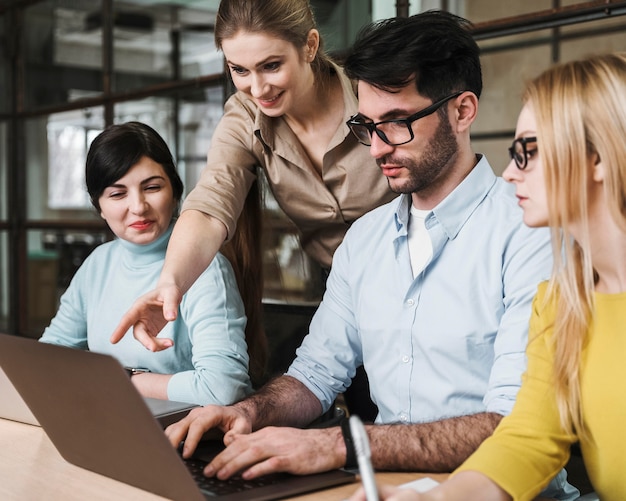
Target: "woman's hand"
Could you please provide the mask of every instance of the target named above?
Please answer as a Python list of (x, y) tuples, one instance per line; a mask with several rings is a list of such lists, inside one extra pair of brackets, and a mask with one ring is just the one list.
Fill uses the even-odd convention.
[(131, 327), (133, 328), (133, 336), (150, 351), (157, 352), (173, 346), (173, 340), (168, 338), (157, 338), (159, 333), (167, 323), (176, 319), (179, 305), (182, 299), (182, 292), (174, 285), (162, 285), (138, 298), (132, 306), (123, 316), (111, 336), (110, 341), (115, 344), (123, 338)]

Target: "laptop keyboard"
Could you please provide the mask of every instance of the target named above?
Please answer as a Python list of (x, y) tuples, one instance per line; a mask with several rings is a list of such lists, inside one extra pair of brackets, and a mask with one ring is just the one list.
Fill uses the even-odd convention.
[(239, 476), (235, 476), (225, 480), (221, 480), (214, 477), (207, 477), (203, 475), (203, 470), (207, 463), (206, 461), (190, 458), (192, 459), (184, 459), (184, 461), (201, 491), (212, 496), (222, 496), (237, 493), (268, 486), (279, 482), (284, 478), (285, 474), (272, 474), (250, 480), (246, 480)]

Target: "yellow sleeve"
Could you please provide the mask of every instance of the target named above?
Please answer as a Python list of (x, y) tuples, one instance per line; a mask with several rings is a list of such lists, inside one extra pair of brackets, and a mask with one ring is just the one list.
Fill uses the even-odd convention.
[(570, 446), (577, 438), (564, 432), (560, 424), (552, 377), (553, 365), (553, 353), (550, 347), (554, 314), (554, 306), (544, 304), (546, 283), (540, 285), (533, 303), (527, 350), (528, 366), (522, 378), (522, 385), (511, 414), (503, 419), (495, 431), (457, 471), (473, 470), (483, 473), (495, 482), (516, 500), (533, 500), (568, 461)]

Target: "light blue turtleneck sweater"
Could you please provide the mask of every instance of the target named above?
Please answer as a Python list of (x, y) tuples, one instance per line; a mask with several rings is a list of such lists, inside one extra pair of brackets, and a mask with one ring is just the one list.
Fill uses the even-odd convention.
[(173, 374), (167, 387), (168, 399), (199, 404), (230, 404), (251, 392), (251, 386), (248, 371), (248, 355), (244, 332), (246, 321), (243, 305), (230, 264), (225, 257), (219, 254), (183, 297), (176, 322), (169, 322), (158, 336), (173, 338), (175, 347), (156, 353), (148, 351), (129, 333), (117, 344), (111, 344), (109, 338), (120, 319), (138, 297), (155, 287), (162, 267), (168, 242), (172, 231), (172, 227), (158, 239), (147, 245), (138, 245), (119, 239), (100, 245), (87, 258), (76, 273), (61, 300), (58, 312), (44, 332), (40, 341), (114, 355), (124, 366), (147, 369), (158, 374)]

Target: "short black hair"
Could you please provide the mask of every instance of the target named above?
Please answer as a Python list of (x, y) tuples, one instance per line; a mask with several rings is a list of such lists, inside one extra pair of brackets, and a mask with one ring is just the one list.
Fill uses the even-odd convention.
[(344, 63), (345, 72), (349, 78), (362, 81), (379, 88), (390, 91), (404, 87), (413, 80), (420, 95), (436, 100), (457, 91), (470, 90), (479, 98), (482, 90), (482, 76), (480, 60), (480, 50), (470, 31), (472, 25), (468, 20), (445, 11), (431, 10), (413, 16), (390, 18), (366, 25), (359, 33)]
[(146, 156), (162, 166), (171, 183), (174, 199), (180, 202), (183, 192), (183, 183), (176, 169), (172, 155), (165, 141), (152, 127), (140, 122), (127, 122), (127, 123), (109, 126), (93, 140), (89, 149), (86, 160), (85, 176), (87, 189), (92, 205), (100, 212), (99, 199), (106, 188), (112, 185), (126, 174), (142, 157)]

